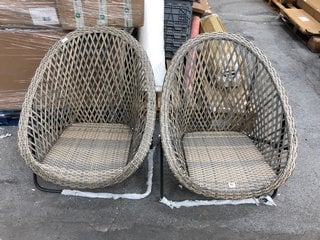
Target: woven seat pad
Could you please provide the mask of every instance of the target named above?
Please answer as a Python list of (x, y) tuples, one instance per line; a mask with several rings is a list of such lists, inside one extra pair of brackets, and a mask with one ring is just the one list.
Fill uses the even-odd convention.
[(269, 165), (265, 162), (263, 157), (249, 138), (245, 135), (238, 132), (226, 131), (218, 131), (216, 132), (195, 132), (186, 134), (183, 140), (183, 146), (185, 153), (186, 160), (190, 177), (193, 182), (204, 188), (224, 192), (244, 191), (257, 190), (268, 185), (275, 180), (276, 175)]
[(49, 166), (55, 167), (69, 171), (62, 171), (79, 176), (65, 176), (66, 178), (71, 177), (79, 177), (81, 175), (87, 178), (90, 174), (99, 175), (99, 172), (111, 172), (120, 169), (127, 165), (128, 155), (132, 134), (128, 126), (121, 124), (91, 123), (76, 123), (78, 124), (73, 124), (66, 128), (58, 140), (47, 155), (43, 163)]

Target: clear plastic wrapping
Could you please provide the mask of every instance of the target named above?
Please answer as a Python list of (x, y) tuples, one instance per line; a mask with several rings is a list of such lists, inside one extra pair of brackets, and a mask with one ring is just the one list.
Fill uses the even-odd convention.
[(52, 44), (62, 37), (66, 33), (53, 30), (34, 30), (12, 29), (7, 29), (5, 30), (0, 30), (0, 99), (0, 110), (7, 109), (20, 109), (23, 102), (24, 96), (36, 69), (44, 55)]
[(89, 26), (104, 25), (122, 27), (138, 27), (143, 26), (144, 14), (144, 0), (55, 0), (1, 0), (0, 7), (0, 27), (7, 27), (30, 28), (54, 28), (54, 27), (58, 28), (62, 27), (65, 30), (73, 30), (85, 26)]
[(144, 1), (142, 0), (82, 0), (57, 0), (57, 7), (61, 22), (62, 28), (67, 30), (74, 29), (81, 26), (108, 25), (122, 27), (139, 27), (143, 26), (144, 14)]
[(54, 0), (1, 0), (0, 5), (0, 26), (3, 27), (29, 28), (37, 28), (60, 27), (60, 23), (58, 18), (56, 4)]
[(130, 28), (143, 26), (144, 14), (144, 0), (0, 0), (0, 110), (15, 109), (21, 109), (25, 94), (37, 67), (47, 51), (55, 42), (71, 30), (88, 26), (115, 26), (121, 28)]

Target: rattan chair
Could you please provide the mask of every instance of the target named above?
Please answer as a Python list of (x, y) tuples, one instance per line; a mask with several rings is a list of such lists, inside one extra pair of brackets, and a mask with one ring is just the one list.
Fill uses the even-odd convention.
[(297, 139), (291, 110), (281, 82), (273, 67), (260, 50), (240, 36), (228, 33), (206, 33), (190, 40), (180, 48), (172, 60), (164, 82), (161, 104), (161, 132), (162, 144), (166, 158), (173, 173), (184, 186), (193, 192), (217, 199), (240, 199), (256, 197), (271, 193), (286, 181), (294, 169), (297, 152)]
[(136, 40), (124, 31), (113, 28), (87, 28), (70, 33), (56, 43), (48, 52), (41, 62), (37, 70), (26, 95), (21, 114), (18, 135), (21, 154), (27, 164), (35, 174), (47, 181), (63, 186), (82, 189), (86, 188), (90, 189), (103, 187), (115, 184), (124, 180), (137, 170), (147, 155), (152, 139), (155, 117), (155, 100), (154, 79), (150, 63), (144, 51)]

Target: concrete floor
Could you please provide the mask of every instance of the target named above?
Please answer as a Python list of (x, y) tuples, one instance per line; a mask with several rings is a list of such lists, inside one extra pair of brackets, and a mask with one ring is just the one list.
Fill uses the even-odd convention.
[[(275, 199), (277, 207), (247, 205), (235, 206), (220, 206), (185, 208), (172, 210), (158, 202), (159, 198), (159, 156), (156, 160), (154, 186), (151, 196), (141, 201), (117, 200), (101, 200), (70, 197), (54, 194), (44, 193), (34, 189), (31, 172), (26, 166), (19, 155), (17, 145), (17, 127), (2, 127), (2, 131), (12, 133), (11, 137), (0, 139), (0, 240), (22, 239), (26, 240), (65, 239), (228, 239), (320, 239), (320, 129), (320, 61), (319, 54), (311, 53), (299, 39), (287, 29), (265, 2), (261, 0), (210, 0), (211, 5), (221, 17), (228, 31), (241, 34), (254, 42), (269, 58), (278, 72), (286, 89), (296, 122), (299, 140), (299, 153), (295, 173), (280, 190), (280, 195)], [(113, 191), (143, 191), (144, 179), (137, 175), (145, 173), (145, 165), (130, 181), (108, 190)], [(178, 185), (167, 170), (167, 193), (172, 198), (179, 198), (179, 191), (173, 191)], [(185, 196), (189, 196), (187, 191), (184, 191)]]

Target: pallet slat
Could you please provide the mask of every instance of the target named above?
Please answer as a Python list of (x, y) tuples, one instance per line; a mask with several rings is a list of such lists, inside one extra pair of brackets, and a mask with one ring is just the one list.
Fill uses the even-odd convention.
[(313, 52), (318, 53), (320, 52), (320, 37), (311, 37), (307, 43), (308, 48)]
[(312, 8), (313, 11), (310, 10), (311, 8), (302, 9), (301, 6), (305, 6), (301, 3), (309, 4), (309, 6), (320, 0), (268, 0), (269, 5), (271, 5), (277, 8), (282, 18), (286, 22), (288, 22), (294, 32), (300, 31), (299, 32), (302, 36), (308, 40), (306, 42), (309, 49), (313, 52), (320, 52), (320, 23), (317, 18), (317, 15), (315, 15), (315, 10), (316, 12), (319, 10), (320, 6), (317, 6), (317, 8)]
[(288, 9), (283, 9), (283, 12), (292, 23), (299, 28), (299, 29), (303, 34), (310, 35), (320, 35), (320, 23), (317, 21), (310, 15), (302, 9), (292, 8)]

